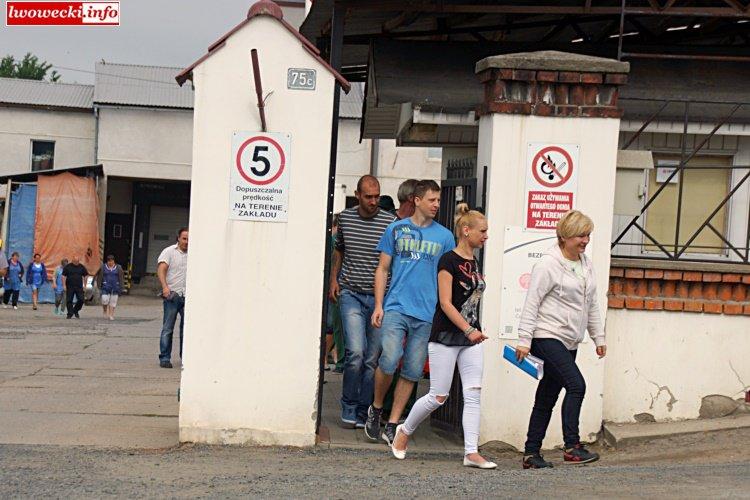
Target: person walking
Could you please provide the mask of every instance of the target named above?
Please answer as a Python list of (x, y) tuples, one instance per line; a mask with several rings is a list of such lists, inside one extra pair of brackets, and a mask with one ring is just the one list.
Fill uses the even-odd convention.
[(24, 272), (23, 266), (19, 260), (20, 257), (18, 252), (13, 252), (10, 260), (8, 264), (7, 272), (4, 278), (4, 285), (3, 308), (7, 308), (10, 302), (14, 310), (17, 310), (18, 300)]
[(122, 267), (116, 263), (114, 255), (108, 255), (105, 261), (97, 273), (96, 278), (97, 285), (101, 293), (101, 302), (104, 316), (108, 318), (110, 321), (114, 320), (115, 309), (124, 284), (124, 273)]
[(33, 260), (29, 265), (25, 274), (26, 276), (26, 284), (30, 286), (32, 291), (32, 310), (38, 310), (38, 298), (40, 289), (48, 280), (47, 272), (44, 263), (41, 262), (41, 256), (38, 252), (33, 255)]
[(562, 426), (564, 441), (564, 463), (588, 463), (598, 460), (598, 454), (590, 452), (581, 444), (579, 433), (579, 416), (586, 389), (585, 380), (575, 361), (579, 344), (583, 342), (586, 329), (594, 342), (597, 355), (601, 358), (606, 355), (605, 333), (598, 305), (596, 283), (592, 262), (584, 253), (594, 227), (592, 220), (578, 210), (572, 210), (563, 215), (556, 227), (557, 244), (548, 250), (533, 267), (530, 283), (519, 323), (519, 342), (515, 353), (520, 362), (530, 353), (544, 361), (544, 375), (539, 382), (530, 419), (522, 464), (524, 469), (553, 467), (540, 453), (542, 443), (561, 389), (566, 389), (562, 407)]
[[(435, 181), (425, 180), (417, 183), (414, 194), (415, 212), (411, 217), (391, 223), (381, 238), (378, 248), (381, 252), (375, 276), (375, 306), (371, 319), (372, 325), (381, 329), (381, 353), (375, 375), (374, 401), (368, 410), (365, 433), (370, 440), (377, 440), (379, 435), (390, 446), (395, 435), (395, 429), (416, 382), (422, 377), (437, 299), (437, 269), (439, 259), (455, 247), (455, 240), (451, 232), (434, 220), (440, 206), (440, 188)], [(382, 434), (380, 421), (385, 397), (399, 363), (403, 361), (395, 392), (393, 406)], [(391, 276), (391, 282), (386, 295), (389, 272)]]
[(157, 275), (162, 288), (161, 294), (163, 301), (163, 324), (160, 336), (160, 347), (159, 362), (161, 368), (172, 368), (171, 358), (173, 334), (177, 316), (180, 315), (180, 333), (179, 354), (182, 361), (182, 355), (184, 323), (184, 312), (189, 234), (188, 228), (183, 227), (178, 230), (176, 244), (169, 246), (162, 251), (158, 259)]
[(413, 215), (415, 210), (414, 197), (415, 188), (418, 182), (416, 179), (408, 179), (400, 184), (397, 193), (397, 198), (399, 202), (399, 207), (395, 214), (399, 220), (408, 218)]
[(394, 215), (379, 208), (380, 184), (375, 176), (365, 175), (359, 179), (355, 193), (359, 205), (341, 211), (329, 284), (329, 300), (338, 302), (343, 326), (345, 350), (340, 425), (346, 428), (364, 427), (368, 408), (372, 401), (374, 373), (380, 349), (380, 333), (369, 321), (375, 306), (374, 276), (379, 257), (378, 244), (385, 230), (395, 219)]
[(65, 308), (63, 277), (62, 273), (64, 268), (68, 263), (68, 259), (62, 259), (60, 265), (54, 270), (52, 284), (55, 295), (55, 306), (54, 315), (61, 315), (65, 314)]
[(443, 405), (448, 397), (456, 364), (460, 373), (464, 400), (462, 421), (465, 447), (463, 465), (483, 469), (493, 469), (497, 467), (495, 463), (488, 461), (478, 453), (478, 443), (480, 419), (480, 400), (484, 356), (482, 342), (488, 338), (482, 333), (479, 318), (480, 299), (485, 287), (485, 282), (475, 258), (475, 251), (483, 247), (486, 240), (488, 227), (486, 219), (480, 212), (469, 210), (465, 203), (458, 206), (455, 222), (455, 233), (459, 245), (453, 250), (442, 255), (438, 263), (438, 303), (435, 309), (428, 347), (430, 371), (430, 391), (415, 403), (404, 424), (397, 426), (391, 447), (393, 455), (398, 459), (405, 458), (409, 438), (429, 415)]
[(82, 265), (78, 256), (74, 256), (71, 262), (64, 267), (62, 272), (63, 278), (63, 288), (66, 294), (66, 301), (67, 319), (76, 318), (80, 318), (79, 314), (84, 304), (84, 285), (89, 274), (85, 266)]

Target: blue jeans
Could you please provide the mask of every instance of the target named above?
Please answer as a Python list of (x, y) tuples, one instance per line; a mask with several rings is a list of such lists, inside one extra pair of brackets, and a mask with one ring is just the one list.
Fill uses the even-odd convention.
[(566, 448), (571, 448), (580, 443), (579, 428), (579, 416), (586, 389), (585, 381), (575, 362), (577, 350), (568, 350), (560, 340), (549, 338), (533, 338), (530, 353), (544, 361), (544, 375), (537, 388), (534, 405), (530, 418), (525, 449), (526, 454), (539, 454), (553, 410), (560, 392), (564, 387), (566, 392), (563, 401), (561, 414), (564, 443)]
[[(382, 353), (379, 359), (378, 366), (382, 372), (388, 375), (393, 375), (403, 357), (403, 363), (400, 375), (404, 379), (414, 382), (418, 381), (423, 375), (432, 323), (428, 322), (394, 311), (386, 311), (381, 326), (381, 335)], [(404, 349), (404, 339), (406, 339), (406, 345)]]
[(342, 408), (342, 419), (350, 421), (365, 420), (368, 408), (372, 403), (374, 395), (374, 375), (380, 350), (380, 331), (371, 325), (371, 318), (374, 308), (374, 296), (355, 292), (347, 289), (342, 289), (339, 299), (339, 305), (344, 333), (345, 355), (341, 404)]
[(163, 299), (163, 325), (160, 337), (160, 353), (159, 357), (160, 361), (170, 361), (171, 357), (173, 333), (178, 313), (180, 314), (180, 347), (179, 345), (180, 358), (182, 359), (183, 336), (184, 322), (184, 310), (185, 298), (177, 295), (171, 300)]

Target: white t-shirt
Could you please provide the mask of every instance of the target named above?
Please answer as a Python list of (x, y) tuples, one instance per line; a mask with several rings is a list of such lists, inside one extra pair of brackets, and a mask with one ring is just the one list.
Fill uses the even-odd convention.
[(187, 252), (182, 252), (176, 243), (164, 249), (159, 256), (158, 263), (166, 263), (168, 267), (166, 275), (166, 283), (170, 290), (180, 295), (184, 295), (186, 290)]

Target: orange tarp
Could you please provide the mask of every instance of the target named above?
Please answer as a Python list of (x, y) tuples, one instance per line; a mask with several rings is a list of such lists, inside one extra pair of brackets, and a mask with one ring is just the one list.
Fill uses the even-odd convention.
[(72, 261), (73, 256), (78, 256), (82, 264), (93, 274), (101, 267), (101, 257), (99, 249), (98, 204), (95, 179), (80, 177), (67, 172), (56, 175), (39, 175), (38, 180), (34, 245), (34, 252), (40, 254), (51, 278), (54, 270), (64, 258)]

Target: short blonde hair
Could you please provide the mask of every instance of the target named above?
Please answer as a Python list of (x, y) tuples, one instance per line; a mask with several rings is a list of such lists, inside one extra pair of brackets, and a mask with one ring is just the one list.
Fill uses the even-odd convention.
[(572, 210), (565, 213), (558, 222), (556, 229), (556, 231), (558, 242), (562, 243), (564, 239), (582, 235), (590, 234), (594, 228), (594, 223), (588, 216), (577, 210)]
[(480, 220), (487, 218), (482, 213), (476, 210), (470, 210), (468, 204), (464, 203), (461, 203), (457, 205), (455, 212), (454, 225), (454, 232), (456, 237), (459, 238), (462, 236), (462, 229), (465, 227), (473, 228)]

